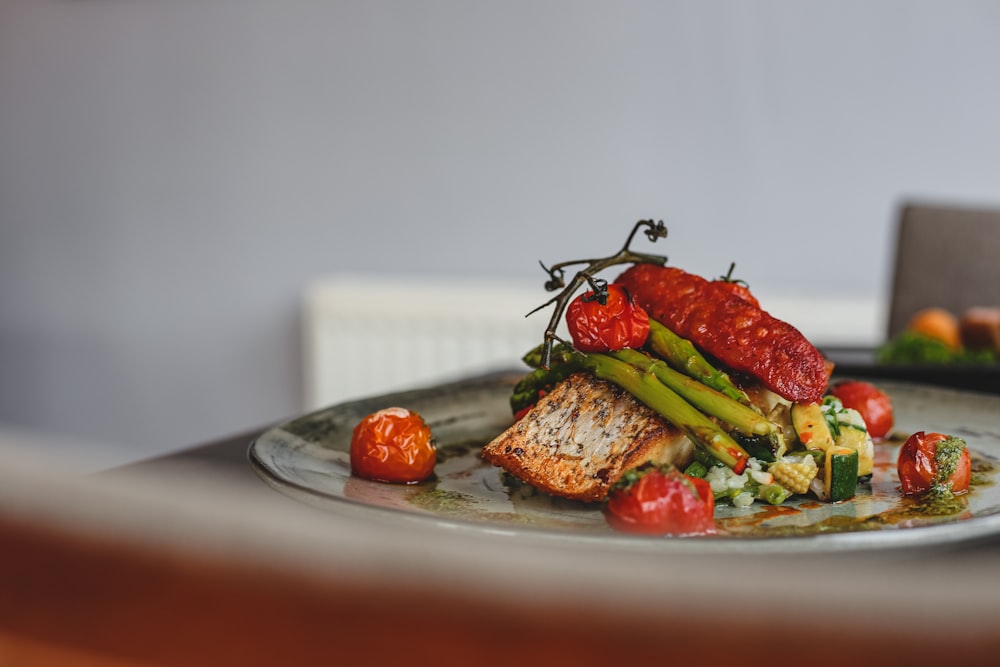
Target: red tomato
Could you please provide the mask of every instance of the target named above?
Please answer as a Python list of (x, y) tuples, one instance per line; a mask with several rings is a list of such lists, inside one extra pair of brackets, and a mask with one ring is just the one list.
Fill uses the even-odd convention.
[(652, 535), (691, 535), (715, 533), (714, 497), (709, 483), (702, 479), (687, 476), (675, 469), (662, 470), (657, 467), (642, 472), (637, 481), (628, 486), (613, 489), (604, 507), (604, 514), (610, 526), (619, 531)]
[(968, 492), (971, 474), (971, 459), (965, 444), (961, 439), (937, 433), (926, 433), (922, 431), (910, 436), (900, 450), (897, 465), (898, 473), (903, 493), (907, 495), (922, 494), (938, 484), (950, 484), (953, 493)]
[(759, 302), (751, 292), (746, 282), (742, 280), (732, 278), (732, 273), (735, 267), (735, 263), (731, 263), (728, 273), (712, 282), (723, 287), (732, 294), (750, 303), (759, 308), (760, 306)]
[(568, 306), (566, 316), (567, 325), (575, 347), (582, 352), (602, 352), (641, 347), (646, 341), (649, 331), (649, 318), (645, 310), (634, 302), (629, 292), (619, 285), (611, 284), (607, 286), (607, 299), (605, 304), (601, 304), (593, 291), (588, 291), (576, 297)]
[(515, 422), (519, 421), (536, 405), (538, 401), (548, 393), (548, 389), (540, 389), (538, 392), (534, 402), (513, 412), (513, 419)]
[(860, 413), (867, 427), (869, 435), (873, 438), (881, 438), (887, 435), (893, 426), (894, 420), (893, 406), (889, 397), (870, 383), (859, 381), (846, 381), (836, 384), (829, 392), (841, 401), (844, 407), (853, 409)]
[(534, 406), (534, 404), (532, 404), (514, 412), (513, 416), (513, 420), (516, 422), (521, 420)]
[(364, 418), (354, 429), (350, 447), (351, 472), (360, 477), (377, 481), (396, 483), (415, 483), (426, 479), (432, 475), (436, 461), (436, 448), (429, 428), (418, 414), (403, 408), (392, 407), (380, 410)]

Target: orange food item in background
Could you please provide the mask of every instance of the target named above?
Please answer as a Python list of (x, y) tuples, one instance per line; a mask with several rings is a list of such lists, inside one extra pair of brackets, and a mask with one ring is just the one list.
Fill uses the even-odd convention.
[(927, 308), (919, 311), (909, 320), (908, 330), (943, 342), (954, 349), (961, 348), (961, 339), (959, 321), (957, 317), (948, 311), (941, 308)]

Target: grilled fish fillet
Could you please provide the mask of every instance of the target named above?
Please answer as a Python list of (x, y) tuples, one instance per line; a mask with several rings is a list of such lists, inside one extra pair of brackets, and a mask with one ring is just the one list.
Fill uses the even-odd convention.
[(650, 461), (685, 465), (691, 458), (694, 446), (688, 438), (627, 392), (612, 384), (585, 373), (578, 373), (567, 378), (546, 395), (521, 419), (483, 448), (483, 457), (525, 482), (549, 494), (579, 501), (597, 501), (605, 498), (611, 486), (628, 470)]

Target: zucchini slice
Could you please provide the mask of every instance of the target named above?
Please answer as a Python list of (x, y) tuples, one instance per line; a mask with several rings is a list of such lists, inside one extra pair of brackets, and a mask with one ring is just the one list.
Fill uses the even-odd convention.
[(791, 407), (790, 412), (791, 422), (799, 440), (805, 448), (815, 450), (828, 451), (835, 443), (821, 406), (819, 403), (794, 403)]
[(847, 447), (833, 446), (826, 450), (824, 473), (824, 490), (830, 503), (848, 499), (855, 496), (859, 471), (859, 458), (858, 451)]
[(858, 476), (872, 475), (874, 464), (874, 445), (866, 430), (852, 424), (841, 422), (839, 426), (839, 431), (835, 439), (835, 444), (839, 447), (852, 449), (858, 453)]

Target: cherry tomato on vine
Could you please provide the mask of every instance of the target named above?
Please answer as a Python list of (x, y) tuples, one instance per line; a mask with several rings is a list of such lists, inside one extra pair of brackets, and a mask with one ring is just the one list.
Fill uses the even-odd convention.
[(712, 282), (715, 284), (723, 287), (732, 294), (752, 304), (756, 307), (760, 307), (759, 301), (751, 292), (748, 285), (745, 281), (733, 278), (732, 274), (735, 267), (735, 263), (731, 263), (728, 273)]
[(677, 536), (715, 533), (714, 497), (709, 483), (702, 479), (688, 476), (672, 468), (664, 470), (653, 467), (638, 471), (638, 479), (612, 489), (604, 508), (605, 518), (610, 526), (618, 531), (651, 535), (672, 535)]
[(355, 426), (350, 447), (350, 458), (352, 474), (375, 481), (410, 484), (424, 480), (432, 475), (436, 461), (436, 447), (430, 430), (418, 413), (402, 408), (393, 407), (380, 410), (367, 416)]
[(566, 314), (567, 326), (575, 347), (582, 352), (602, 352), (641, 347), (646, 341), (649, 331), (649, 317), (645, 310), (635, 302), (627, 290), (617, 284), (608, 284), (606, 303), (602, 304), (595, 295), (595, 291), (588, 291), (578, 296), (569, 304)]
[(916, 495), (924, 493), (936, 485), (950, 483), (953, 494), (968, 492), (971, 475), (971, 459), (965, 444), (961, 439), (938, 433), (928, 433), (921, 431), (910, 436), (900, 450), (897, 465), (897, 469), (903, 493), (907, 495)]
[(844, 407), (856, 410), (864, 420), (871, 438), (881, 438), (887, 435), (893, 426), (894, 420), (893, 408), (890, 397), (870, 383), (854, 380), (841, 382), (831, 388), (830, 393), (841, 401)]

